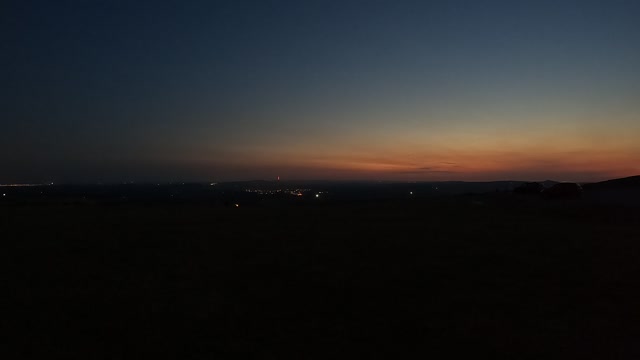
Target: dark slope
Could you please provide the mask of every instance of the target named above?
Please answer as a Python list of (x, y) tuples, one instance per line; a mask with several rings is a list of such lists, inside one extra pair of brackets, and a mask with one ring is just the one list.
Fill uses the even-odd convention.
[(640, 189), (640, 175), (634, 176), (616, 179), (609, 180), (596, 183), (586, 184), (583, 187), (587, 190), (619, 189), (627, 189), (631, 188)]
[(587, 184), (583, 185), (584, 192), (587, 199), (601, 203), (615, 204), (633, 206), (640, 206), (640, 176), (634, 176), (623, 178), (610, 180), (597, 183)]

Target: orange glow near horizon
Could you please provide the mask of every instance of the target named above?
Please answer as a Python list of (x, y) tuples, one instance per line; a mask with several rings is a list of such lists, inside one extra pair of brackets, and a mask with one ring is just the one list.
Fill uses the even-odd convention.
[(396, 180), (401, 181), (458, 180), (477, 181), (502, 180), (540, 180), (549, 179), (571, 181), (597, 181), (640, 174), (640, 145), (635, 140), (635, 130), (624, 132), (612, 132), (596, 128), (586, 132), (570, 129), (557, 129), (550, 131), (508, 132), (475, 131), (466, 134), (450, 133), (391, 133), (383, 135), (367, 133), (351, 134), (342, 138), (328, 137), (300, 142), (283, 142), (278, 146), (268, 143), (251, 147), (237, 148), (235, 152), (228, 152), (224, 162), (220, 161), (211, 164), (205, 159), (201, 162), (220, 169), (236, 169), (241, 173), (246, 169), (254, 169), (255, 173), (246, 171), (246, 176), (257, 178), (262, 174), (278, 172), (288, 179)]
[(282, 157), (280, 161), (273, 159), (259, 159), (249, 160), (243, 159), (233, 164), (218, 165), (225, 169), (234, 168), (241, 170), (245, 168), (258, 169), (259, 172), (276, 171), (285, 174), (286, 179), (393, 180), (405, 181), (454, 180), (480, 181), (497, 180), (537, 180), (554, 179), (568, 181), (595, 181), (640, 174), (640, 166), (633, 154), (618, 153), (614, 154), (599, 154), (595, 152), (577, 152), (544, 154), (536, 153), (498, 153), (486, 151), (464, 153), (458, 152), (449, 156), (426, 154), (421, 156), (413, 153), (391, 157), (370, 155), (334, 155), (316, 156), (306, 155)]

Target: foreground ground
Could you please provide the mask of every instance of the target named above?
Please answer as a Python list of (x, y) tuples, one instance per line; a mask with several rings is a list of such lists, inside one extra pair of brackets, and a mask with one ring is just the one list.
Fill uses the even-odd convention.
[(640, 219), (640, 209), (588, 204), (582, 201), (545, 201), (507, 196), (456, 196), (434, 199), (339, 203), (293, 204), (236, 208), (203, 204), (61, 204), (8, 204), (0, 206), (3, 258), (11, 317), (5, 321), (15, 336), (12, 347), (23, 358), (111, 359), (161, 355), (184, 359), (217, 358), (303, 359), (412, 357), (431, 354), (438, 358), (449, 358), (462, 353), (524, 359), (567, 358), (632, 359), (640, 357)]

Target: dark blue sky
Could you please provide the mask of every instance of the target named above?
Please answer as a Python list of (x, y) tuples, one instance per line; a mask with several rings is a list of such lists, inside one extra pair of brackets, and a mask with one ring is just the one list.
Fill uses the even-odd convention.
[(636, 1), (124, 1), (81, 0), (75, 1), (14, 1), (0, 4), (1, 89), (0, 182), (56, 182), (217, 180), (282, 177), (313, 179), (482, 180), (507, 178), (589, 180), (640, 173), (640, 28), (640, 2)]

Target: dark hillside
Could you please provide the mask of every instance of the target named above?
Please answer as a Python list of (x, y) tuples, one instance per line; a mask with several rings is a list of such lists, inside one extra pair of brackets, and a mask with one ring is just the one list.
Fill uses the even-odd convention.
[(640, 213), (603, 205), (589, 205), (581, 201), (550, 202), (522, 197), (469, 195), (424, 199), (234, 208), (204, 204), (140, 204), (114, 203), (15, 205), (0, 206), (0, 221), (3, 231), (3, 262), (11, 269), (6, 283), (13, 316), (8, 324), (17, 338), (18, 358), (115, 359), (150, 355), (177, 358), (377, 358), (398, 356), (450, 358), (472, 354), (524, 359), (556, 358), (632, 358), (639, 355), (636, 334), (640, 333), (639, 293)]

